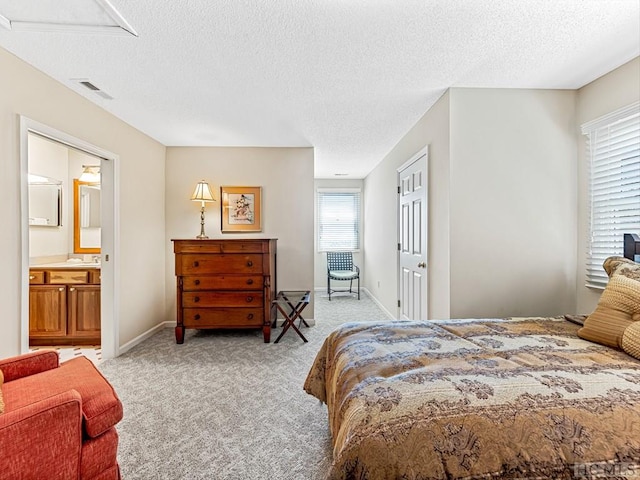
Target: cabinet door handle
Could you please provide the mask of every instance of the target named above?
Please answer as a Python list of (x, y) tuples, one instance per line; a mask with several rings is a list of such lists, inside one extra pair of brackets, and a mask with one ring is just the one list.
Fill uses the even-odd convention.
[(247, 302), (249, 303), (253, 301), (254, 297), (251, 296), (247, 296), (246, 299)]
[(250, 259), (248, 262), (247, 260), (247, 265), (248, 267), (252, 267), (253, 265), (253, 263)]
[(199, 263), (198, 261), (194, 261), (193, 264), (194, 267), (199, 267)]
[(196, 314), (194, 317), (195, 320), (199, 320), (201, 318), (200, 315), (201, 314)]
[(75, 289), (74, 287), (70, 287), (70, 289), (68, 289), (72, 292), (76, 290)]
[(247, 315), (247, 319), (249, 320), (253, 319), (254, 315), (251, 313)]
[(59, 291), (62, 292), (66, 289), (63, 287), (59, 287)]
[(194, 296), (194, 302), (196, 302), (196, 303), (200, 301), (200, 297), (196, 296), (195, 298)]
[(195, 285), (200, 285), (200, 281), (201, 280), (197, 279), (194, 281)]
[(251, 285), (255, 282), (254, 281), (253, 279), (249, 279), (245, 282), (249, 285)]

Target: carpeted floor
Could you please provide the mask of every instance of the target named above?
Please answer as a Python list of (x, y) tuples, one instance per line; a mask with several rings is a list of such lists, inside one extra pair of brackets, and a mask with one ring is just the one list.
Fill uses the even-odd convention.
[[(351, 296), (333, 296), (332, 302), (317, 291), (315, 307), (316, 326), (302, 329), (309, 342), (305, 344), (291, 329), (278, 344), (263, 344), (261, 331), (187, 331), (184, 345), (176, 345), (172, 328), (165, 329), (118, 358), (102, 362), (99, 367), (114, 386), (124, 405), (124, 418), (117, 426), (120, 438), (118, 457), (124, 480), (188, 479), (289, 480), (322, 479), (332, 459), (326, 407), (302, 390), (304, 379), (323, 340), (338, 325), (347, 321), (387, 320), (386, 316), (365, 293), (360, 301)], [(280, 332), (279, 328), (272, 331), (272, 342)]]

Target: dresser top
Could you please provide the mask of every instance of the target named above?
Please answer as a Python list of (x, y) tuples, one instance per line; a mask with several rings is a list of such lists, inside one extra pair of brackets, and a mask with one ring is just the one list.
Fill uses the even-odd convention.
[(253, 237), (235, 237), (233, 238), (219, 238), (199, 239), (195, 238), (179, 239), (171, 239), (172, 242), (228, 242), (251, 241), (255, 240), (259, 241), (272, 240), (277, 240), (277, 238)]
[(275, 253), (277, 239), (261, 238), (235, 238), (233, 239), (173, 239), (174, 245), (174, 253), (178, 254), (201, 253)]

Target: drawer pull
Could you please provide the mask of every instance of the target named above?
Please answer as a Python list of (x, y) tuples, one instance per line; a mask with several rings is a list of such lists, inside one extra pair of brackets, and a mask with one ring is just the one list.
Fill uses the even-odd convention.
[(249, 303), (253, 301), (254, 297), (252, 296), (247, 296), (246, 299), (247, 302)]
[(30, 275), (29, 278), (31, 280), (35, 279), (35, 276), (34, 275)]
[(200, 281), (201, 280), (197, 279), (194, 281), (195, 285), (200, 285)]
[(245, 282), (249, 285), (252, 285), (254, 283), (253, 279), (249, 279)]
[(194, 267), (199, 267), (199, 263), (198, 261), (194, 261), (193, 264)]
[(200, 301), (200, 297), (196, 296), (195, 298), (194, 296), (194, 302), (196, 302), (196, 303)]
[(248, 262), (247, 260), (247, 265), (248, 267), (252, 267), (253, 265), (253, 263), (250, 259)]
[(253, 319), (254, 315), (251, 313), (247, 315), (247, 319), (249, 320)]
[(201, 318), (200, 315), (201, 314), (197, 314), (194, 316), (194, 320), (199, 320)]

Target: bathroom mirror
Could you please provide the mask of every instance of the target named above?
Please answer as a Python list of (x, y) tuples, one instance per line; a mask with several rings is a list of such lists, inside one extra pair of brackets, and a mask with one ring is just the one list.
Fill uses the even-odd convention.
[(84, 182), (74, 178), (74, 253), (100, 253), (101, 228), (100, 219), (100, 183)]
[(62, 225), (62, 182), (56, 179), (29, 173), (28, 178), (29, 216), (29, 226), (58, 227)]

